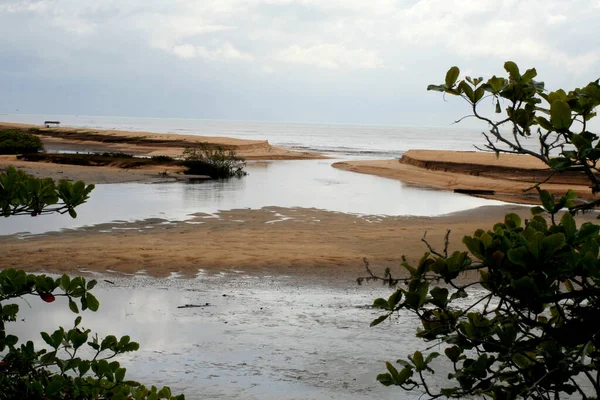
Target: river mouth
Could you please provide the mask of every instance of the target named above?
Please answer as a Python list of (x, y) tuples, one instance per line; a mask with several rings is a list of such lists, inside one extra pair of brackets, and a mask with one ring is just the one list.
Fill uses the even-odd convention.
[[(240, 271), (231, 270), (217, 274), (208, 274), (200, 270), (193, 279), (181, 279), (175, 275), (160, 280), (141, 274), (128, 277), (118, 274), (97, 276), (99, 284), (93, 291), (101, 303), (98, 313), (84, 312), (82, 326), (98, 333), (100, 337), (112, 334), (119, 336), (129, 335), (142, 346), (139, 351), (118, 358), (128, 370), (128, 377), (146, 384), (169, 385), (174, 393), (184, 393), (188, 399), (212, 398), (269, 399), (333, 399), (412, 398), (416, 396), (402, 397), (402, 390), (382, 386), (374, 378), (385, 370), (385, 361), (393, 361), (427, 345), (415, 337), (417, 322), (410, 314), (370, 329), (369, 323), (380, 314), (370, 307), (374, 298), (389, 296), (390, 289), (377, 285), (359, 286), (352, 282), (308, 284), (295, 277), (277, 276), (253, 276)], [(22, 341), (33, 340), (40, 347), (46, 347), (38, 332), (53, 332), (59, 325), (68, 329), (76, 316), (69, 311), (65, 299), (59, 297), (55, 303), (47, 304), (36, 298), (28, 298), (29, 304), (19, 299), (20, 309), (18, 321), (7, 325), (9, 332), (18, 334)], [(200, 307), (181, 307), (193, 304)]]
[(196, 183), (130, 183), (97, 185), (87, 203), (77, 207), (78, 218), (73, 219), (63, 215), (43, 215), (35, 218), (20, 216), (3, 219), (0, 225), (0, 236), (23, 232), (35, 234), (64, 229), (101, 224), (113, 221), (133, 221), (151, 218), (159, 218), (169, 221), (189, 220), (194, 213), (214, 213), (218, 211), (244, 208), (255, 209), (272, 206), (313, 208), (346, 213), (377, 215), (435, 216), (474, 208), (486, 205), (499, 205), (504, 203), (444, 191), (424, 189), (404, 184), (397, 180), (339, 170), (330, 166), (338, 160), (294, 160), (296, 161), (248, 162), (248, 176), (226, 180), (214, 180)]

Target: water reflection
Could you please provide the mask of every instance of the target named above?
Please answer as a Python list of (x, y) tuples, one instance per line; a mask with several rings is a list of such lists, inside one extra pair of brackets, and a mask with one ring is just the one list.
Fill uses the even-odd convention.
[[(186, 398), (295, 399), (340, 399), (403, 398), (402, 392), (379, 385), (374, 378), (384, 367), (384, 361), (405, 355), (408, 349), (423, 348), (425, 344), (415, 339), (415, 322), (408, 316), (376, 328), (369, 328), (369, 323), (378, 313), (365, 306), (381, 295), (382, 287), (358, 287), (350, 282), (347, 287), (323, 287), (312, 285), (299, 285), (297, 281), (251, 277), (233, 273), (237, 277), (204, 277), (189, 280), (110, 277), (117, 285), (109, 285), (101, 280), (95, 292), (101, 303), (99, 313), (85, 313), (82, 325), (103, 336), (108, 334), (129, 335), (141, 345), (141, 351), (120, 358), (128, 369), (129, 378), (153, 384), (170, 385), (174, 392), (185, 391)], [(30, 339), (45, 348), (39, 331), (52, 331), (59, 326), (70, 327), (75, 316), (68, 309), (66, 302), (59, 298), (54, 304), (33, 300), (30, 307), (22, 301), (20, 317), (26, 319), (8, 325), (11, 332), (15, 332), (24, 340)], [(180, 305), (210, 303), (209, 307), (179, 309)]]
[(396, 180), (339, 170), (331, 167), (333, 160), (278, 161), (271, 163), (248, 164), (249, 175), (244, 178), (188, 184), (182, 183), (97, 185), (88, 203), (78, 208), (78, 218), (74, 220), (62, 215), (50, 215), (33, 218), (25, 216), (0, 220), (0, 234), (10, 234), (20, 232), (40, 233), (53, 230), (99, 224), (116, 220), (130, 221), (151, 218), (162, 218), (170, 220), (181, 220), (196, 212), (214, 213), (219, 210), (246, 208), (258, 209), (267, 206), (296, 207), (309, 207), (348, 213), (394, 215), (433, 216), (488, 205), (502, 203), (449, 192), (429, 190), (408, 186)]

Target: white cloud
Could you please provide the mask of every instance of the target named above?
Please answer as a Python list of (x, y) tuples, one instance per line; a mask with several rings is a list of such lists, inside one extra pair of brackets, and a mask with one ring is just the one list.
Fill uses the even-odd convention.
[(182, 45), (174, 46), (172, 50), (173, 50), (173, 53), (179, 57), (186, 59), (195, 57), (197, 54), (196, 48), (192, 45), (188, 44), (184, 44)]
[(210, 48), (203, 46), (196, 46), (189, 44), (176, 45), (172, 48), (172, 52), (177, 56), (184, 59), (201, 58), (212, 61), (251, 61), (255, 59), (252, 55), (242, 52), (236, 48), (229, 42), (226, 42), (220, 45)]
[(334, 44), (320, 44), (315, 46), (305, 47), (294, 45), (282, 51), (275, 57), (276, 60), (291, 63), (305, 64), (323, 68), (338, 69), (344, 68), (351, 69), (370, 69), (384, 67), (384, 62), (375, 51), (363, 49), (349, 49), (343, 46)]
[[(578, 0), (576, 7), (557, 0), (189, 0), (0, 0), (0, 51), (4, 58), (0, 73), (0, 87), (9, 74), (23, 74), (26, 69), (32, 82), (56, 77), (92, 86), (119, 77), (145, 87), (144, 77), (169, 76), (169, 81), (187, 88), (190, 80), (210, 82), (211, 87), (224, 87), (228, 93), (246, 89), (270, 90), (271, 99), (287, 98), (291, 93), (303, 93), (309, 87), (331, 94), (332, 98), (346, 90), (393, 100), (398, 96), (420, 95), (420, 90), (443, 74), (451, 64), (478, 76), (502, 73), (502, 63), (510, 58), (524, 68), (535, 67), (549, 87), (580, 85), (595, 78), (600, 67), (600, 44), (593, 40), (596, 21), (600, 18), (600, 0)], [(425, 104), (430, 95), (424, 93), (410, 104)], [(262, 110), (271, 109), (257, 100), (252, 106)], [(410, 73), (401, 72), (405, 67)]]

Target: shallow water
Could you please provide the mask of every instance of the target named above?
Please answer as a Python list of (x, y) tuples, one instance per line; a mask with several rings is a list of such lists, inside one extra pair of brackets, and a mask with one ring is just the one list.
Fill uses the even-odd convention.
[[(107, 277), (117, 285), (111, 285), (102, 280), (94, 291), (101, 303), (98, 313), (85, 312), (82, 326), (98, 333), (100, 337), (110, 334), (129, 335), (142, 346), (139, 351), (118, 359), (128, 368), (128, 377), (150, 384), (170, 385), (174, 393), (184, 392), (189, 399), (213, 398), (266, 399), (391, 399), (418, 398), (418, 393), (404, 394), (398, 389), (386, 388), (376, 382), (376, 375), (385, 371), (385, 363), (426, 347), (426, 343), (415, 338), (416, 321), (408, 315), (373, 328), (368, 325), (379, 313), (369, 307), (375, 297), (388, 297), (390, 290), (379, 285), (359, 286), (351, 282), (328, 286), (302, 284), (290, 278), (252, 277), (237, 270), (215, 276), (199, 273), (196, 279), (156, 279), (140, 276), (131, 278)], [(44, 346), (38, 331), (52, 331), (61, 325), (68, 329), (75, 317), (62, 297), (50, 305), (29, 297), (32, 308), (22, 301), (18, 322), (7, 325), (24, 340), (33, 339), (40, 346)], [(207, 304), (211, 305), (203, 308), (176, 308), (183, 304)]]
[(42, 233), (47, 231), (98, 224), (118, 220), (130, 221), (150, 218), (162, 218), (168, 220), (182, 220), (197, 212), (212, 213), (221, 210), (244, 208), (257, 209), (268, 206), (316, 208), (341, 212), (363, 214), (431, 216), (444, 214), (484, 206), (504, 203), (449, 192), (423, 189), (407, 185), (397, 180), (339, 170), (330, 166), (335, 160), (297, 160), (292, 161), (258, 162), (248, 163), (249, 176), (227, 180), (190, 183), (145, 184), (140, 183), (97, 185), (88, 202), (77, 208), (78, 218), (72, 219), (63, 215), (50, 215), (35, 217), (23, 216), (0, 219), (0, 234), (5, 235), (20, 232)]

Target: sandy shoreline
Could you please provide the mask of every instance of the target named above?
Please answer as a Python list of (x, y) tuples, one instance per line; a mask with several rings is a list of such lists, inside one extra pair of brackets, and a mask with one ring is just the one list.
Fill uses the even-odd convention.
[[(23, 238), (16, 235), (0, 237), (5, 253), (3, 267), (39, 271), (79, 273), (84, 270), (133, 274), (142, 271), (154, 276), (164, 276), (177, 272), (192, 277), (200, 270), (211, 271), (240, 270), (259, 275), (278, 274), (300, 276), (316, 280), (350, 281), (365, 274), (362, 258), (367, 257), (376, 269), (391, 267), (400, 272), (399, 263), (404, 254), (411, 263), (417, 261), (427, 249), (421, 239), (425, 231), (432, 245), (440, 247), (447, 229), (452, 230), (450, 250), (465, 250), (460, 239), (480, 228), (489, 229), (508, 212), (516, 212), (524, 218), (530, 217), (528, 207), (506, 205), (485, 207), (437, 217), (361, 216), (314, 209), (270, 207), (257, 210), (230, 210), (211, 215), (197, 215), (193, 220), (173, 222), (156, 219), (123, 224), (114, 223)], [(548, 173), (543, 164), (529, 157), (501, 155), (499, 159), (487, 153), (410, 150), (399, 160), (351, 161), (333, 164), (337, 168), (395, 179), (411, 184), (445, 190), (460, 188), (494, 190), (496, 194), (486, 197), (520, 203), (537, 202), (537, 195), (522, 193)], [(145, 155), (168, 154), (184, 141), (199, 143), (207, 137), (151, 134), (152, 140), (139, 132), (92, 131), (65, 128), (41, 130), (45, 141), (53, 146), (95, 146), (96, 151), (126, 151)], [(166, 168), (161, 166), (126, 170), (112, 167), (88, 167), (19, 161), (13, 156), (0, 156), (0, 168), (12, 165), (36, 176), (47, 176), (57, 179), (83, 180), (87, 183), (114, 183), (171, 179), (158, 174)], [(239, 147), (241, 155), (252, 154), (260, 160), (272, 157), (319, 158), (318, 154), (293, 152), (272, 147), (265, 141), (242, 141), (238, 139), (212, 138), (215, 142)], [(591, 196), (584, 180), (576, 176), (557, 176), (541, 187), (560, 195), (572, 187), (583, 199)], [(117, 143), (89, 140), (85, 135), (111, 136)], [(175, 167), (169, 171), (173, 177), (178, 172)], [(594, 214), (579, 218), (594, 219)]]
[(185, 147), (196, 147), (202, 144), (221, 147), (227, 150), (234, 150), (239, 155), (248, 160), (320, 159), (325, 158), (322, 154), (311, 152), (292, 151), (284, 148), (272, 146), (265, 140), (251, 140), (222, 137), (216, 137), (159, 133), (60, 127), (48, 128), (34, 125), (0, 122), (0, 129), (14, 129), (28, 131), (39, 136), (45, 146), (49, 149), (57, 149), (87, 152), (119, 151), (144, 156), (165, 155), (175, 157), (181, 156)]
[[(212, 215), (198, 215), (192, 220), (164, 224), (165, 220), (156, 219), (124, 224), (110, 223), (92, 227), (34, 236), (23, 239), (15, 235), (0, 237), (4, 253), (3, 266), (28, 270), (77, 273), (82, 269), (104, 272), (109, 270), (127, 273), (145, 272), (151, 275), (164, 276), (176, 272), (192, 277), (200, 270), (216, 272), (234, 269), (261, 275), (281, 274), (302, 276), (317, 280), (338, 280), (351, 281), (364, 274), (363, 257), (367, 257), (376, 269), (391, 267), (401, 271), (398, 265), (403, 254), (412, 262), (418, 260), (427, 249), (421, 240), (425, 231), (432, 246), (441, 247), (447, 229), (451, 230), (450, 250), (463, 250), (462, 237), (480, 228), (491, 229), (495, 223), (502, 220), (506, 212), (516, 212), (524, 218), (530, 216), (528, 207), (510, 206), (488, 206), (438, 217), (361, 216), (314, 209), (269, 207), (258, 210), (231, 210)], [(593, 214), (581, 218), (594, 219)]]
[[(467, 189), (494, 190), (495, 194), (478, 196), (497, 200), (516, 203), (535, 204), (539, 203), (537, 192), (531, 187), (548, 177), (551, 172), (541, 161), (529, 156), (501, 154), (498, 159), (493, 153), (447, 151), (408, 150), (400, 160), (377, 160), (340, 162), (333, 164), (334, 167), (355, 172), (375, 175), (393, 179), (397, 179), (409, 184), (443, 190)], [(569, 188), (575, 190), (579, 198), (589, 200), (596, 198), (591, 193), (587, 179), (579, 175), (558, 174), (540, 187), (558, 196), (564, 195)]]
[[(181, 157), (186, 146), (198, 146), (204, 143), (233, 150), (248, 161), (261, 160), (297, 160), (322, 159), (327, 157), (319, 153), (296, 151), (270, 145), (267, 140), (249, 140), (232, 138), (141, 132), (71, 128), (47, 128), (31, 125), (0, 122), (0, 129), (14, 129), (31, 132), (39, 135), (47, 151), (102, 152), (123, 152), (139, 156), (150, 156), (165, 155), (173, 157)], [(74, 181), (82, 180), (88, 184), (103, 184), (137, 182), (164, 182), (186, 180), (182, 175), (184, 168), (175, 166), (146, 166), (129, 169), (107, 166), (82, 166), (41, 162), (30, 162), (17, 160), (15, 156), (0, 155), (0, 171), (12, 166), (20, 169), (33, 176)], [(166, 171), (168, 176), (163, 175)]]

